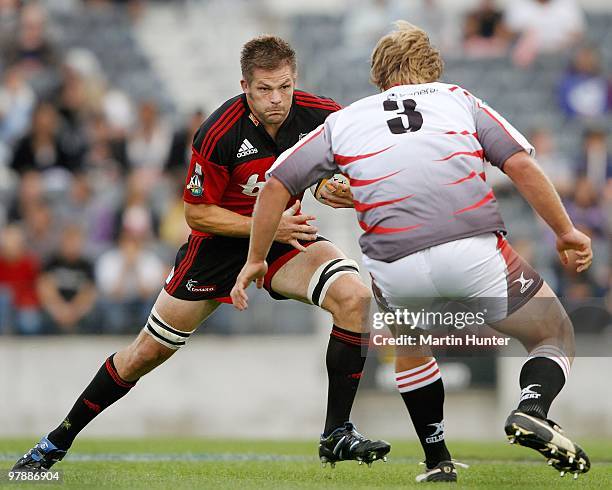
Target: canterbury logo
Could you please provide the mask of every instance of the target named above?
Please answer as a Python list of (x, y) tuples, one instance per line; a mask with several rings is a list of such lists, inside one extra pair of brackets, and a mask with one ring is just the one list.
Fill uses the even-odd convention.
[(524, 274), (525, 273), (521, 272), (521, 276), (517, 279), (512, 282), (512, 284), (518, 282), (521, 284), (520, 291), (521, 294), (525, 293), (529, 288), (533, 285), (534, 281), (533, 279), (525, 279)]
[(245, 138), (242, 143), (239, 149), (237, 154), (237, 158), (241, 158), (245, 156), (258, 153), (258, 149), (254, 147), (253, 146), (249, 141), (249, 140)]
[(242, 193), (248, 196), (254, 197), (257, 196), (258, 192), (263, 188), (266, 183), (265, 181), (258, 181), (259, 175), (257, 174), (252, 174), (244, 185), (243, 184), (239, 184), (242, 189)]
[(84, 398), (83, 397), (83, 401), (88, 408), (97, 413), (99, 413), (101, 410), (101, 406), (98, 404), (92, 402)]
[(427, 424), (435, 428), (434, 432), (428, 437), (425, 440), (426, 443), (435, 443), (444, 440), (444, 432), (445, 430), (444, 421), (437, 423)]
[(521, 402), (528, 399), (536, 399), (541, 397), (541, 394), (534, 391), (533, 392), (533, 388), (537, 387), (541, 387), (541, 385), (539, 384), (532, 384), (528, 386), (521, 390), (520, 401)]

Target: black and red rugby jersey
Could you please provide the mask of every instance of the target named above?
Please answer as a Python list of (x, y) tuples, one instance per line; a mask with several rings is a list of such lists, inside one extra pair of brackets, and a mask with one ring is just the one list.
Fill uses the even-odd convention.
[[(192, 156), (186, 180), (184, 192), (184, 201), (194, 204), (213, 204), (246, 216), (251, 216), (258, 192), (265, 182), (265, 173), (281, 153), (294, 145), (298, 140), (323, 123), (327, 116), (342, 108), (331, 99), (313, 95), (303, 91), (295, 90), (291, 109), (286, 119), (279, 129), (275, 142), (268, 134), (249, 108), (245, 94), (238, 95), (227, 101), (208, 118), (197, 131), (193, 141)], [(292, 199), (289, 205), (296, 201)]]

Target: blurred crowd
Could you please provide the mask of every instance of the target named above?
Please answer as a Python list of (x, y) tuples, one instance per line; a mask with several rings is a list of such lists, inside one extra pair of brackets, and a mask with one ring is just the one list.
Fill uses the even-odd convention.
[[(1, 67), (0, 114), (0, 332), (31, 334), (87, 332), (123, 333), (141, 328), (177, 250), (189, 233), (182, 215), (182, 185), (193, 134), (204, 118), (202, 111), (194, 111), (183, 124), (172, 124), (159, 112), (156, 100), (139, 100), (120, 91), (105, 79), (103, 69), (91, 52), (77, 48), (63, 52), (54, 43), (47, 13), (40, 3), (0, 0)], [(89, 2), (94, 9), (104, 2)]]
[[(31, 334), (72, 333), (122, 333), (139, 331), (181, 244), (189, 233), (183, 218), (182, 187), (193, 134), (206, 115), (201, 109), (182, 117), (162, 113), (156, 100), (129, 96), (106, 79), (104, 68), (93, 53), (83, 48), (60, 49), (54, 41), (48, 13), (41, 3), (0, 0), (0, 333)], [(538, 152), (538, 159), (558, 189), (575, 224), (594, 238), (596, 261), (591, 271), (578, 277), (549, 256), (542, 260), (532, 241), (517, 239), (517, 249), (544, 270), (557, 292), (575, 298), (603, 297), (610, 292), (610, 241), (612, 226), (612, 159), (608, 145), (609, 126), (597, 124), (597, 117), (609, 115), (612, 97), (609, 74), (602, 65), (597, 48), (584, 42), (585, 18), (572, 0), (516, 0), (502, 12), (493, 1), (483, 0), (474, 11), (465, 13), (460, 55), (471, 57), (509, 56), (518, 67), (527, 70), (541, 52), (558, 51), (572, 53), (556, 87), (560, 117), (584, 121), (583, 145), (572, 156), (556, 150), (559, 136), (546, 127), (534, 127), (529, 135)], [(434, 0), (407, 2), (371, 0), (346, 14), (345, 42), (373, 46), (373, 41), (395, 18), (408, 18), (430, 30), (444, 48), (447, 20)], [(495, 183), (499, 198), (517, 198), (502, 179)], [(83, 1), (86, 9), (109, 5), (108, 0)], [(145, 6), (142, 1), (133, 1), (130, 10), (137, 13)]]

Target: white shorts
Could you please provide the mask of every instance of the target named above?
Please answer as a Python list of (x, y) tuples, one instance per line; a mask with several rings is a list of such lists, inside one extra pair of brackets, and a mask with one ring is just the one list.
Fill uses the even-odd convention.
[(487, 322), (491, 323), (502, 320), (525, 304), (542, 286), (544, 280), (512, 248), (501, 234), (488, 233), (476, 236), (449, 242), (425, 249), (389, 263), (371, 259), (364, 255), (363, 262), (372, 276), (374, 295), (381, 306), (388, 309), (428, 307), (434, 299), (441, 298), (472, 304), (477, 300), (482, 300), (488, 305)]

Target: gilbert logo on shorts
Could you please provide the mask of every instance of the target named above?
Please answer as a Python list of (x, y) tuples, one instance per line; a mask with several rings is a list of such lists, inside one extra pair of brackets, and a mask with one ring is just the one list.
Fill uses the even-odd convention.
[(204, 293), (213, 292), (217, 289), (215, 285), (198, 285), (198, 281), (191, 279), (186, 282), (186, 289), (191, 292), (197, 292)]
[(521, 294), (524, 293), (533, 285), (534, 281), (533, 279), (525, 279), (524, 274), (525, 273), (521, 272), (521, 276), (517, 279), (513, 281), (513, 284), (517, 282), (521, 283), (520, 292)]

